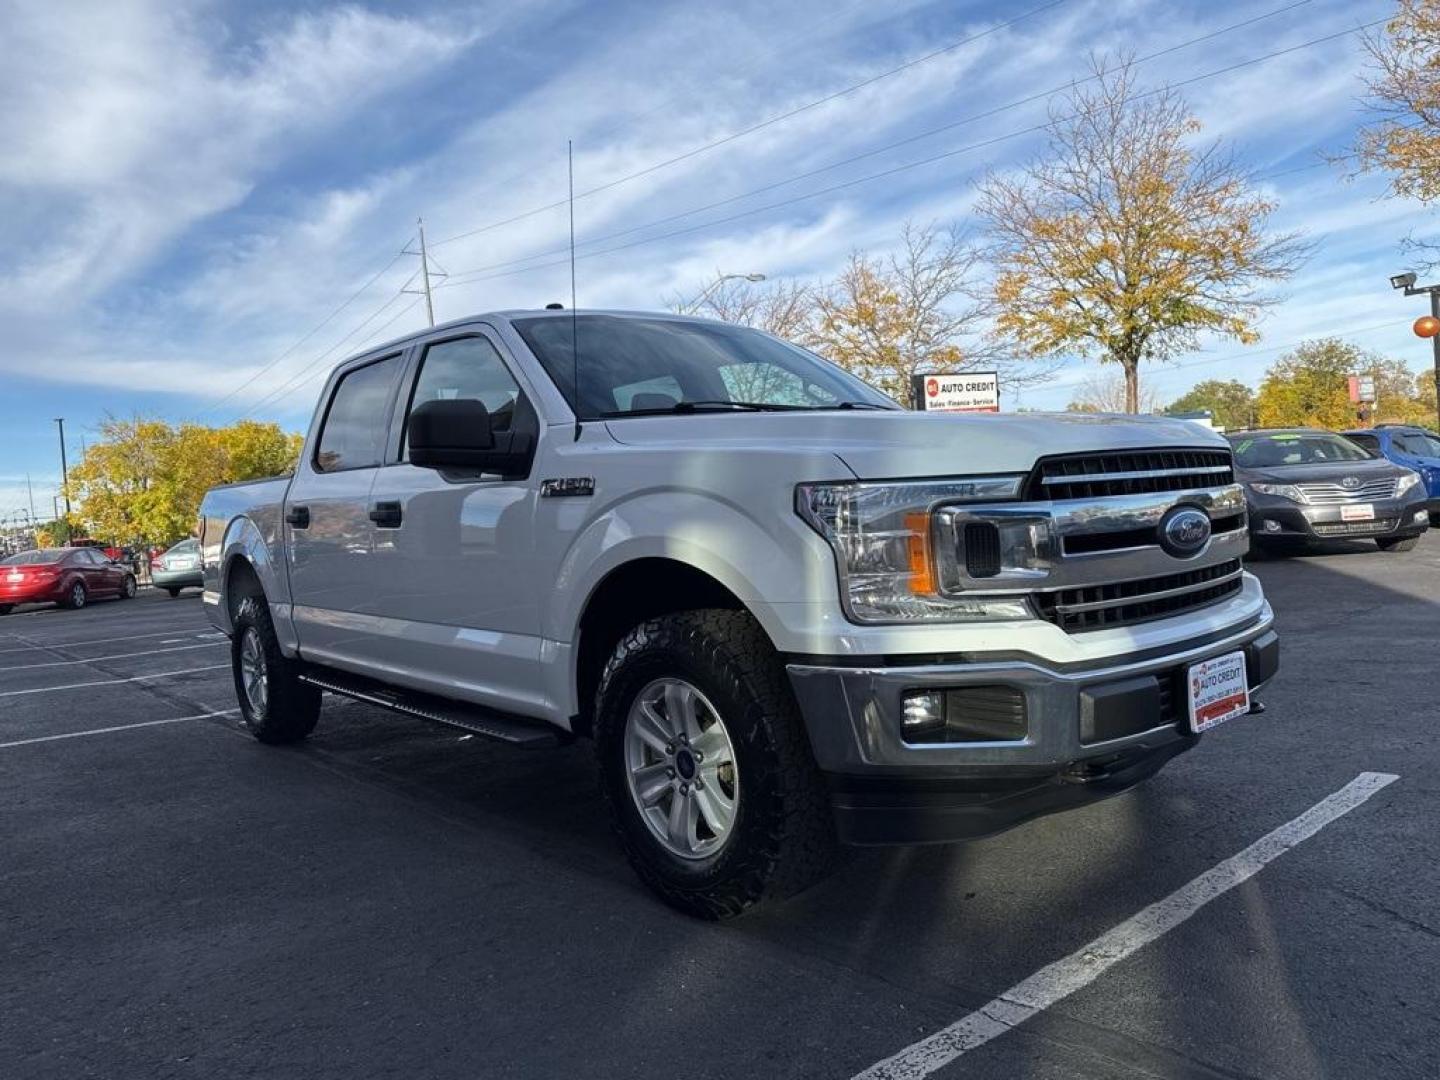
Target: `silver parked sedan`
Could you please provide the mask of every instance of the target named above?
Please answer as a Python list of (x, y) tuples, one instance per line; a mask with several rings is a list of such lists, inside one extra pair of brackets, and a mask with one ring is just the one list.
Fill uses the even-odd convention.
[(168, 592), (172, 598), (177, 597), (184, 587), (203, 587), (203, 579), (199, 543), (194, 539), (187, 539), (176, 544), (152, 561), (151, 568), (151, 580), (154, 586)]

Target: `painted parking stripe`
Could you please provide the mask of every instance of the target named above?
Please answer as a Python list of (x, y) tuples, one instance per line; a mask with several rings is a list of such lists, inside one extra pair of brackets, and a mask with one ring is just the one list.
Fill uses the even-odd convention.
[(1310, 809), (1066, 957), (1038, 971), (966, 1017), (857, 1074), (852, 1080), (917, 1080), (949, 1064), (962, 1055), (1007, 1032), (1095, 980), (1108, 969), (1188, 919), (1202, 907), (1255, 875), (1269, 862), (1288, 851), (1398, 779), (1394, 774), (1366, 772)]
[[(101, 639), (90, 639), (75, 641), (35, 641), (34, 643), (0, 648), (0, 654), (45, 650), (63, 649), (93, 645), (106, 645), (169, 636), (162, 644), (185, 641), (226, 639), (226, 634), (210, 629), (196, 629), (192, 631), (172, 627), (164, 630), (137, 634), (127, 633), (114, 635)], [(17, 640), (28, 640), (14, 635), (8, 635)]]
[(98, 735), (121, 731), (165, 725), (201, 719), (232, 715), (238, 713), (239, 709), (228, 709), (184, 716), (118, 725), (75, 732), (36, 737), (0, 743), (0, 750), (23, 746)]
[(79, 664), (138, 657), (144, 657), (203, 648), (214, 648), (222, 642), (205, 642), (190, 645), (147, 650), (142, 652), (135, 652), (61, 661), (49, 661), (32, 664), (23, 664), (4, 667), (0, 667), (0, 673)]
[(138, 682), (189, 674), (231, 668), (229, 663), (123, 678), (103, 680), (95, 680), (74, 684), (0, 692), (0, 698), (55, 692), (98, 686)]

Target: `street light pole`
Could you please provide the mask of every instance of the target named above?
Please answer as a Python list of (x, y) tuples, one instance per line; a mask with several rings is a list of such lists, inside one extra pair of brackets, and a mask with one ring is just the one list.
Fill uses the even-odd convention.
[(765, 281), (767, 276), (762, 273), (725, 273), (717, 275), (716, 279), (699, 294), (696, 299), (682, 308), (681, 314), (694, 313), (720, 285), (729, 280), (743, 280), (753, 283)]
[[(1431, 317), (1440, 322), (1440, 284), (1417, 286), (1417, 275), (1412, 271), (1390, 277), (1391, 287), (1403, 291), (1404, 295), (1409, 296), (1428, 294), (1430, 302)], [(1436, 405), (1437, 425), (1440, 425), (1440, 334), (1431, 335)]]
[(64, 494), (65, 510), (67, 519), (72, 511), (68, 491), (68, 469), (64, 436), (64, 418), (55, 418), (59, 431), (61, 461), (62, 465), (62, 482)]

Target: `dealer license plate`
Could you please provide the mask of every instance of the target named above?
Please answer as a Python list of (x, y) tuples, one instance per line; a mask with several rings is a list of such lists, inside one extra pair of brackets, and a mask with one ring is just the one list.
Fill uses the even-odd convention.
[(1190, 729), (1195, 733), (1201, 733), (1249, 711), (1250, 704), (1244, 651), (1237, 651), (1203, 661), (1190, 667), (1187, 677)]
[(1358, 505), (1342, 505), (1341, 510), (1341, 518), (1343, 522), (1362, 521), (1370, 521), (1375, 519), (1375, 512), (1372, 504), (1360, 504)]

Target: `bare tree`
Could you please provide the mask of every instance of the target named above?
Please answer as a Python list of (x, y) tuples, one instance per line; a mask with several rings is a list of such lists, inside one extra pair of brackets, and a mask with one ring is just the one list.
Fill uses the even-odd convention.
[(756, 283), (741, 277), (728, 277), (718, 272), (709, 287), (700, 291), (698, 300), (674, 297), (668, 306), (677, 313), (701, 315), (740, 325), (753, 327), (787, 340), (803, 342), (810, 338), (815, 306), (815, 289), (807, 283), (790, 280)]
[(1158, 413), (1161, 407), (1158, 395), (1152, 390), (1143, 390), (1140, 395), (1139, 408), (1131, 408), (1127, 400), (1127, 383), (1120, 373), (1097, 373), (1089, 376), (1078, 385), (1071, 401), (1066, 408), (1068, 412), (1095, 413)]
[(1201, 333), (1254, 342), (1258, 315), (1277, 298), (1264, 294), (1264, 287), (1287, 278), (1301, 263), (1307, 249), (1295, 235), (1267, 235), (1265, 227), (1276, 205), (1252, 190), (1248, 176), (1218, 144), (1198, 149), (1190, 145), (1200, 126), (1181, 97), (1171, 90), (1137, 91), (1131, 60), (1109, 68), (1092, 58), (1096, 80), (1074, 87), (1051, 109), (1048, 152), (1015, 175), (993, 174), (983, 184), (978, 213), (988, 222), (997, 272), (994, 289), (998, 330), (1032, 356), (1096, 355), (1124, 370), (1126, 412), (1140, 408), (1139, 368), (1142, 361), (1164, 359), (1196, 346)]
[(909, 400), (911, 375), (937, 371), (957, 372), (1002, 364), (1010, 369), (1001, 374), (1022, 378), (1021, 365), (1004, 365), (1005, 357), (988, 338), (991, 306), (979, 283), (984, 258), (959, 230), (907, 222), (902, 230), (900, 250), (882, 260), (856, 251), (834, 282), (816, 293), (817, 312), (812, 345), (827, 357), (898, 400)]

